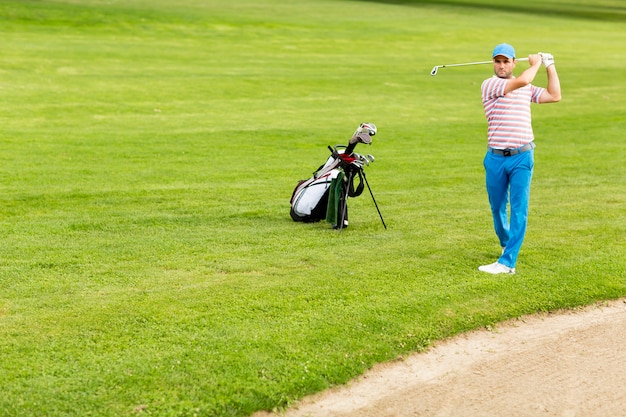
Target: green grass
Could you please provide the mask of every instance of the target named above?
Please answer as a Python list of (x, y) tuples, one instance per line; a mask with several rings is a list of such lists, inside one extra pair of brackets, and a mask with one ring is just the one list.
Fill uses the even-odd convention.
[[(246, 416), (257, 410), (285, 407), (302, 396), (345, 382), (379, 362), (425, 349), (435, 340), (528, 313), (571, 307), (626, 296), (626, 152), (624, 141), (626, 102), (625, 8), (622, 1), (532, 1), (517, 9), (494, 1), (396, 2), (246, 0), (0, 1), (0, 376), (0, 414), (4, 416)], [(482, 165), (486, 126), (479, 96), (480, 82), (491, 74), (490, 66), (441, 69), (436, 77), (428, 76), (433, 65), (489, 59), (493, 45), (505, 41), (515, 45), (520, 55), (543, 50), (554, 54), (564, 90), (562, 103), (533, 107), (537, 146), (529, 228), (515, 276), (503, 278), (479, 274), (477, 267), (499, 255), (485, 194)], [(385, 231), (368, 194), (350, 201), (350, 227), (340, 235), (326, 224), (296, 224), (289, 217), (289, 198), (297, 181), (306, 177), (327, 158), (326, 145), (344, 144), (360, 121), (374, 121), (380, 130), (371, 148), (359, 148), (377, 157), (366, 173), (389, 229)]]

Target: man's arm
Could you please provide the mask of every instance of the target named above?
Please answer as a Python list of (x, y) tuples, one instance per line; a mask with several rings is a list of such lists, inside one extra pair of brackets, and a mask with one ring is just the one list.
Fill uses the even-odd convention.
[(546, 68), (547, 71), (548, 83), (547, 87), (541, 95), (539, 99), (539, 103), (550, 103), (557, 102), (561, 100), (561, 94), (560, 81), (554, 64), (552, 64)]
[(518, 77), (509, 79), (507, 83), (505, 90), (505, 94), (525, 86), (531, 83), (534, 79), (542, 63), (541, 55), (537, 54), (531, 54), (528, 58), (529, 63), (530, 67), (521, 73)]

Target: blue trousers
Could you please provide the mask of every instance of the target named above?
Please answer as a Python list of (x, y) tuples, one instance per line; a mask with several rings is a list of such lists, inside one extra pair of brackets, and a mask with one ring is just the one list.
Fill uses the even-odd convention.
[[(484, 165), (486, 172), (486, 186), (493, 218), (495, 231), (501, 246), (505, 249), (497, 262), (514, 269), (526, 233), (531, 182), (534, 165), (534, 149), (516, 155), (504, 156), (488, 152), (484, 159)], [(510, 218), (507, 208), (510, 200)]]

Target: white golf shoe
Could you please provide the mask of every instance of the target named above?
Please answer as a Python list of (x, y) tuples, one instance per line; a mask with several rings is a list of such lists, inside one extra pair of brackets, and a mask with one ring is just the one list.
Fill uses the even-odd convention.
[(498, 262), (496, 262), (491, 264), (487, 265), (480, 266), (478, 269), (480, 271), (492, 274), (502, 274), (500, 273), (509, 274), (515, 274), (515, 268), (511, 268)]

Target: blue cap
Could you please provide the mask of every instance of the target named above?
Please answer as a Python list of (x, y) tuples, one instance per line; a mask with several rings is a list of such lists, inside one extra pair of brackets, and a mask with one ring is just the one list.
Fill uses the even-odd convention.
[(493, 51), (492, 57), (494, 58), (499, 55), (505, 56), (506, 57), (510, 59), (515, 59), (515, 52), (514, 47), (510, 45), (505, 43), (503, 43), (496, 46)]

